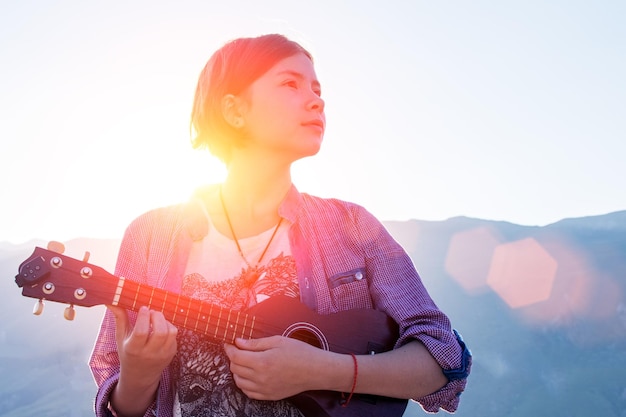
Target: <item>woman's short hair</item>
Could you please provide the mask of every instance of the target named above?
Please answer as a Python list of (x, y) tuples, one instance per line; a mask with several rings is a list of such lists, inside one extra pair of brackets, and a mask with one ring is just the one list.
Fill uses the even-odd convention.
[(269, 34), (257, 37), (235, 39), (225, 44), (212, 55), (200, 74), (195, 94), (191, 117), (191, 140), (194, 148), (208, 148), (210, 152), (227, 164), (230, 159), (232, 146), (240, 146), (244, 138), (241, 131), (235, 128), (225, 120), (221, 105), (222, 98), (227, 94), (238, 95), (280, 61), (302, 52), (312, 60), (312, 55), (299, 44), (279, 34)]

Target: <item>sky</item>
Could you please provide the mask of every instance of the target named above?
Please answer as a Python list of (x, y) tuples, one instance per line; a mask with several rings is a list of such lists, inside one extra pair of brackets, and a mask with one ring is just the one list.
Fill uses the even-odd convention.
[(293, 179), (300, 191), (353, 201), (366, 207), (381, 220), (444, 220), (457, 215), (541, 226), (566, 218), (598, 215), (625, 209), (626, 143), (626, 2), (561, 0), (545, 1), (408, 1), (321, 0), (313, 3), (288, 1), (108, 1), (104, 2), (27, 0), (0, 2), (0, 242), (22, 243), (31, 239), (68, 240), (77, 237), (120, 238), (131, 219), (152, 208), (184, 201), (198, 185), (222, 180), (224, 167), (207, 153), (190, 149), (189, 116), (198, 75), (211, 54), (225, 42), (238, 37), (281, 32), (312, 51), (326, 104), (327, 129), (320, 154), (294, 164)]

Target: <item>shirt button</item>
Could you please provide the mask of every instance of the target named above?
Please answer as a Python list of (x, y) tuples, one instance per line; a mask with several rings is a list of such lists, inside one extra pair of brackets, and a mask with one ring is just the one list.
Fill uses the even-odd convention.
[(310, 288), (309, 280), (308, 277), (306, 277), (304, 278), (305, 288), (309, 289), (307, 288)]
[(356, 280), (362, 280), (363, 278), (363, 273), (359, 271), (355, 275)]

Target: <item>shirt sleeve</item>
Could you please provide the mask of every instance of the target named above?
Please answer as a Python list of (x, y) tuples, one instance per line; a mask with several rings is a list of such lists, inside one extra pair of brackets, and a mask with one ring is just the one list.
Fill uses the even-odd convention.
[[(95, 413), (96, 417), (115, 416), (109, 406), (110, 396), (119, 379), (120, 362), (117, 350), (115, 327), (115, 319), (112, 313), (107, 309), (102, 321), (89, 362), (91, 372), (98, 388), (95, 404)], [(115, 271), (116, 276), (141, 282), (146, 279), (142, 277), (145, 261), (140, 257), (141, 252), (134, 237), (133, 230), (133, 224), (127, 230), (122, 241), (118, 255)], [(154, 403), (145, 413), (145, 417), (156, 415)], [(132, 325), (136, 319), (136, 313), (128, 310), (129, 320)]]
[(426, 411), (433, 412), (443, 409), (453, 413), (458, 407), (460, 396), (465, 388), (471, 365), (471, 354), (458, 332), (452, 329), (449, 318), (437, 307), (425, 287), (411, 259), (405, 251), (392, 237), (380, 222), (362, 208), (358, 213), (357, 218), (359, 239), (365, 246), (367, 274), (370, 280), (370, 292), (375, 306), (389, 315), (398, 323), (400, 335), (395, 347), (401, 346), (414, 339), (422, 342), (440, 366), (448, 379), (448, 383), (441, 389), (429, 395), (416, 399)]

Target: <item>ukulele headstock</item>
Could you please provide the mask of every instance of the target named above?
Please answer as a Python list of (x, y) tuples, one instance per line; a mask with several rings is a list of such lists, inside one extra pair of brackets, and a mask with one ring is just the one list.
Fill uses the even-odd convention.
[(22, 295), (39, 300), (32, 313), (39, 315), (43, 310), (43, 301), (47, 300), (71, 305), (65, 311), (65, 319), (73, 320), (75, 314), (73, 306), (77, 305), (87, 307), (104, 304), (111, 304), (116, 290), (118, 279), (101, 268), (88, 263), (89, 255), (88, 251), (82, 261), (64, 255), (59, 252), (64, 249), (58, 244), (50, 244), (48, 250), (37, 246), (32, 255), (22, 262), (15, 277), (15, 282), (22, 290)]

